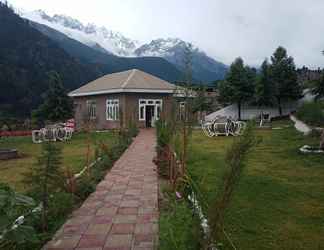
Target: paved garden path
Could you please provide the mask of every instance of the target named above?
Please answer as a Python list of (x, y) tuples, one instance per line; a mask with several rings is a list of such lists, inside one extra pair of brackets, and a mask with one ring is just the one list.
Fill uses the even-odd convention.
[(155, 165), (152, 161), (155, 154), (155, 137), (154, 130), (141, 130), (139, 134), (130, 146), (121, 157), (114, 165), (103, 181), (99, 183), (94, 193), (90, 195), (80, 208), (74, 212), (72, 217), (68, 220), (56, 234), (56, 236), (43, 248), (50, 250), (70, 250), (74, 249), (91, 250), (124, 250), (128, 249), (137, 250), (156, 249), (158, 240), (158, 179)]

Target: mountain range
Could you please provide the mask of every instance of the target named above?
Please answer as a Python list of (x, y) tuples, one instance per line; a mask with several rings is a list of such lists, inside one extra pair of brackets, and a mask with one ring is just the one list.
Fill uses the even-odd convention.
[[(120, 33), (111, 31), (106, 28), (90, 24), (85, 25), (73, 18), (61, 15), (48, 16), (44, 11), (36, 11), (28, 13), (15, 11), (6, 4), (0, 1), (0, 116), (28, 117), (31, 111), (41, 103), (45, 92), (48, 88), (48, 73), (54, 70), (59, 74), (66, 89), (71, 90), (80, 86), (105, 74), (136, 68), (144, 71), (171, 82), (183, 81), (185, 73), (183, 65), (185, 52), (190, 43), (175, 38), (157, 39), (147, 44), (143, 44), (125, 37)], [(207, 83), (222, 78), (227, 70), (227, 66), (209, 57), (194, 45), (192, 52), (193, 81)]]
[(162, 58), (156, 57), (138, 57), (134, 58), (120, 57), (91, 48), (47, 26), (36, 23), (32, 23), (20, 17), (10, 8), (5, 4), (0, 2), (0, 83), (0, 116), (19, 116), (24, 117), (29, 116), (31, 110), (37, 107), (42, 101), (42, 97), (44, 93), (48, 88), (48, 72), (55, 70), (61, 77), (64, 85), (67, 90), (75, 89), (85, 83), (95, 79), (105, 74), (129, 69), (133, 68), (137, 68), (169, 81), (174, 81), (182, 78), (182, 73), (172, 64)]
[(166, 60), (160, 57), (120, 57), (105, 51), (105, 49), (97, 45), (95, 49), (75, 40), (60, 32), (45, 25), (30, 21), (28, 21), (31, 27), (39, 31), (44, 35), (48, 37), (53, 41), (55, 41), (57, 45), (63, 49), (71, 56), (86, 64), (96, 65), (97, 69), (103, 74), (111, 73), (136, 68), (145, 71), (171, 82), (181, 80), (184, 74), (173, 65)]
[[(184, 71), (185, 51), (190, 44), (178, 38), (161, 38), (153, 40), (151, 42), (142, 44), (139, 42), (126, 37), (119, 32), (115, 32), (104, 27), (100, 27), (94, 24), (89, 24), (85, 25), (78, 20), (69, 16), (56, 14), (52, 16), (48, 15), (42, 10), (28, 12), (21, 12), (21, 16), (35, 23), (42, 24), (48, 27), (64, 34), (68, 37), (96, 50), (104, 53), (122, 57), (159, 57), (165, 59), (176, 67), (180, 71)], [(217, 61), (195, 46), (193, 46), (192, 53), (192, 68), (193, 78), (197, 81), (205, 83), (209, 83), (224, 78), (228, 67), (222, 63)]]

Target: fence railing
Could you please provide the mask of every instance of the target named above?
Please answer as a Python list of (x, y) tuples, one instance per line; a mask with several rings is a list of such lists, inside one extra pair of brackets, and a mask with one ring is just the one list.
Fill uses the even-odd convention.
[(22, 136), (30, 136), (32, 133), (32, 131), (27, 130), (25, 131), (0, 131), (0, 137), (7, 137)]

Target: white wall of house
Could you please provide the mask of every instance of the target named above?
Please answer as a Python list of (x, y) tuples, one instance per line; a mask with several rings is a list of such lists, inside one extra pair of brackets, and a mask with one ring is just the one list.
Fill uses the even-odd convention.
[[(260, 115), (261, 112), (270, 114), (270, 118), (279, 117), (279, 112), (278, 107), (274, 106), (275, 107), (260, 107), (247, 104), (243, 104), (241, 108), (241, 120), (249, 120), (255, 118)], [(238, 119), (238, 108), (236, 104), (232, 104), (221, 109), (206, 116), (204, 120), (209, 121), (213, 120), (217, 117), (225, 117), (234, 119)], [(282, 104), (282, 115), (288, 115), (292, 112), (296, 111), (299, 106), (308, 101), (313, 101), (314, 97), (307, 89), (304, 93), (304, 97), (297, 101), (286, 102)]]

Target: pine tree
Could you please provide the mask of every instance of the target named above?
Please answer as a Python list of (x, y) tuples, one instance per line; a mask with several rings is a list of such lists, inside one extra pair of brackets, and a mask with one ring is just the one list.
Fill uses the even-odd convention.
[(49, 199), (50, 195), (63, 189), (65, 184), (65, 179), (64, 175), (61, 170), (62, 159), (62, 155), (61, 148), (56, 144), (52, 142), (48, 141), (43, 143), (41, 153), (37, 160), (37, 163), (33, 167), (30, 173), (26, 174), (24, 181), (29, 187), (29, 191), (33, 194), (41, 201), (43, 206), (42, 215), (42, 222), (43, 230), (47, 232), (48, 225), (48, 221)]
[(250, 100), (254, 93), (255, 77), (256, 73), (254, 69), (244, 66), (244, 62), (241, 58), (237, 58), (231, 65), (228, 73), (226, 77), (225, 81), (220, 82), (219, 87), (219, 91), (222, 98), (223, 102), (236, 103), (238, 107), (238, 119), (241, 120), (241, 107), (243, 103)]
[(49, 89), (46, 93), (44, 103), (40, 105), (38, 109), (34, 112), (34, 116), (43, 121), (47, 120), (52, 122), (63, 121), (73, 117), (73, 102), (71, 98), (67, 96), (65, 88), (63, 86), (62, 81), (58, 73), (52, 71), (48, 73), (49, 83)]
[(255, 95), (255, 103), (259, 106), (272, 106), (275, 102), (274, 94), (274, 90), (270, 79), (269, 65), (267, 59), (262, 63), (260, 73), (257, 78), (256, 82)]
[(278, 108), (279, 110), (279, 114), (282, 115), (282, 102), (285, 100), (295, 100), (299, 99), (302, 95), (302, 89), (300, 85), (297, 81), (297, 75), (296, 68), (294, 63), (294, 59), (292, 57), (288, 57), (286, 49), (282, 47), (278, 47), (271, 58), (270, 75), (272, 83), (274, 87), (274, 95), (277, 101)]

